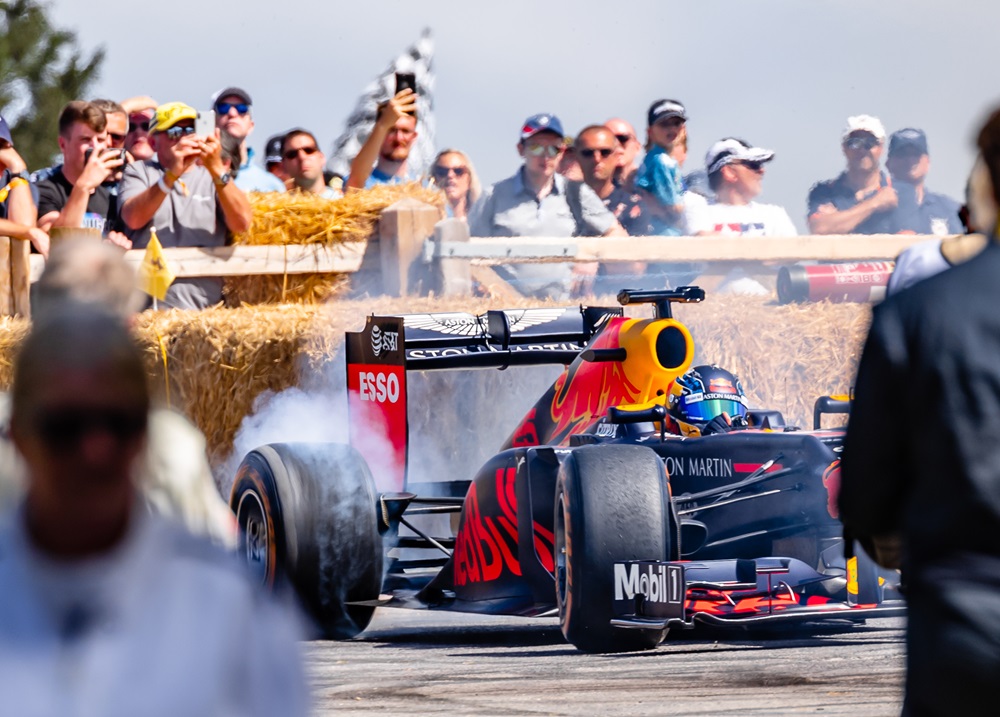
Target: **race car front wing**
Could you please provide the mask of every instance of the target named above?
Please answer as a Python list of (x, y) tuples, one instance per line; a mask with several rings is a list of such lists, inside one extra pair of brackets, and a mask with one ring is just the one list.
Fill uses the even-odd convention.
[(612, 626), (625, 629), (692, 628), (699, 623), (715, 626), (748, 628), (753, 626), (804, 623), (831, 620), (862, 621), (868, 619), (905, 615), (905, 605), (901, 599), (884, 600), (880, 589), (878, 603), (857, 603), (849, 587), (845, 600), (830, 596), (823, 584), (833, 580), (843, 581), (843, 577), (820, 574), (799, 560), (791, 558), (761, 558), (754, 560), (720, 560), (693, 562), (631, 561), (614, 563), (614, 617), (611, 621)]

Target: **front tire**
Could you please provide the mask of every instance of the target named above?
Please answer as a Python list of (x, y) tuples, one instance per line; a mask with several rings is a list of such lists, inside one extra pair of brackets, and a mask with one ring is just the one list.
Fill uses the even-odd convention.
[(663, 463), (652, 450), (638, 446), (594, 445), (575, 449), (562, 463), (557, 484), (555, 506), (555, 553), (557, 602), (562, 632), (568, 641), (583, 652), (614, 652), (653, 649), (665, 638), (666, 630), (612, 628), (614, 587), (613, 566), (615, 562), (631, 560), (666, 560), (671, 556), (670, 501)]
[(383, 546), (377, 529), (376, 502), (373, 479), (363, 458), (350, 445), (296, 443), (263, 445), (247, 455), (239, 468), (229, 501), (240, 529), (239, 550), (259, 583), (272, 587), (285, 578), (293, 584), (308, 613), (313, 617), (323, 636), (329, 639), (346, 639), (361, 633), (369, 623), (375, 608), (345, 604), (377, 599), (382, 585)]

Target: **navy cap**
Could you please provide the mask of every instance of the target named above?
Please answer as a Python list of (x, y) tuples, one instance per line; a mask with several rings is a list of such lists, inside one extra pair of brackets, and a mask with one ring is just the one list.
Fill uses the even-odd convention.
[(661, 119), (672, 117), (678, 117), (686, 122), (687, 120), (686, 110), (682, 103), (676, 100), (668, 99), (662, 99), (654, 102), (650, 107), (647, 114), (647, 122), (650, 127)]
[(895, 132), (890, 136), (888, 150), (889, 155), (905, 148), (913, 148), (918, 150), (920, 154), (928, 154), (928, 148), (926, 136), (922, 130), (913, 128), (905, 128)]
[(282, 148), (285, 134), (283, 133), (268, 138), (265, 148), (265, 164), (281, 162), (283, 158), (282, 155)]
[(541, 132), (551, 132), (562, 138), (564, 134), (563, 128), (558, 117), (553, 114), (545, 113), (534, 115), (525, 120), (520, 132), (520, 139), (523, 141)]
[(221, 99), (228, 96), (234, 96), (238, 97), (249, 106), (253, 104), (250, 94), (243, 89), (238, 87), (226, 87), (213, 94), (211, 99), (213, 106)]
[(9, 127), (5, 119), (0, 115), (0, 138), (8, 142), (13, 146), (12, 138)]

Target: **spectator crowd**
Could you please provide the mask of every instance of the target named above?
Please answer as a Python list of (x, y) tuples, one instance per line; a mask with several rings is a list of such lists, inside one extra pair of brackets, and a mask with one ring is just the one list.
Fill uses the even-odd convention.
[[(68, 102), (58, 117), (59, 164), (30, 173), (17, 151), (6, 122), (0, 117), (0, 233), (30, 241), (35, 251), (47, 254), (52, 233), (86, 230), (125, 248), (145, 248), (154, 230), (163, 247), (220, 246), (251, 225), (250, 192), (304, 192), (335, 201), (348, 192), (384, 184), (420, 181), (443, 190), (448, 216), (468, 221), (472, 236), (796, 236), (796, 229), (785, 207), (758, 202), (766, 172), (777, 153), (740, 138), (725, 136), (711, 145), (701, 167), (691, 168), (688, 155), (688, 112), (682, 101), (659, 99), (648, 108), (644, 143), (630, 123), (620, 118), (587, 125), (571, 137), (554, 113), (529, 116), (519, 129), (516, 150), (523, 162), (510, 177), (483, 188), (468, 154), (457, 149), (441, 150), (423, 177), (410, 162), (410, 151), (420, 130), (414, 89), (406, 88), (379, 105), (374, 124), (344, 178), (326, 170), (327, 160), (314, 133), (299, 126), (267, 139), (264, 161), (258, 164), (248, 142), (254, 128), (252, 95), (240, 87), (226, 87), (215, 94), (205, 118), (189, 104), (134, 97), (119, 103), (103, 99)], [(840, 140), (846, 167), (837, 177), (817, 182), (809, 192), (807, 219), (810, 234), (960, 234), (959, 203), (926, 187), (930, 165), (928, 140), (922, 129), (904, 128), (889, 135), (877, 117), (849, 116)], [(571, 290), (612, 289), (627, 277), (630, 284), (650, 288), (679, 285), (696, 277), (701, 267), (693, 264), (637, 262), (630, 264), (523, 264), (503, 267), (504, 277), (532, 296), (562, 298)], [(221, 279), (199, 278), (175, 280), (162, 306), (200, 309), (221, 301)]]

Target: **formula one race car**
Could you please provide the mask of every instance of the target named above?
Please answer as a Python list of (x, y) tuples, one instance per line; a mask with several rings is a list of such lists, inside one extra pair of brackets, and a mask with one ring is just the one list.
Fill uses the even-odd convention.
[[(692, 363), (694, 348), (689, 330), (671, 315), (672, 302), (701, 302), (705, 293), (696, 286), (667, 291), (622, 291), (620, 304), (652, 303), (654, 319), (626, 319), (621, 308), (582, 307), (369, 317), (363, 331), (347, 335), (347, 382), (352, 444), (275, 444), (262, 446), (244, 457), (230, 497), (241, 531), (241, 552), (263, 583), (289, 578), (325, 637), (348, 638), (365, 629), (376, 607), (387, 606), (526, 616), (558, 615), (565, 638), (583, 651), (606, 652), (654, 648), (671, 628), (703, 623), (734, 625), (836, 619), (854, 621), (899, 614), (903, 608), (863, 553), (847, 561), (835, 504), (843, 430), (798, 430), (787, 427), (777, 411), (750, 411), (748, 428), (717, 435), (682, 437), (665, 432), (666, 402), (672, 384)], [(502, 447), (471, 479), (418, 484), (407, 481), (407, 372), (504, 367), (559, 363), (567, 368), (530, 410)], [(433, 535), (419, 524), (441, 514), (457, 516), (457, 526)], [(835, 411), (843, 405), (827, 398), (823, 405)]]

